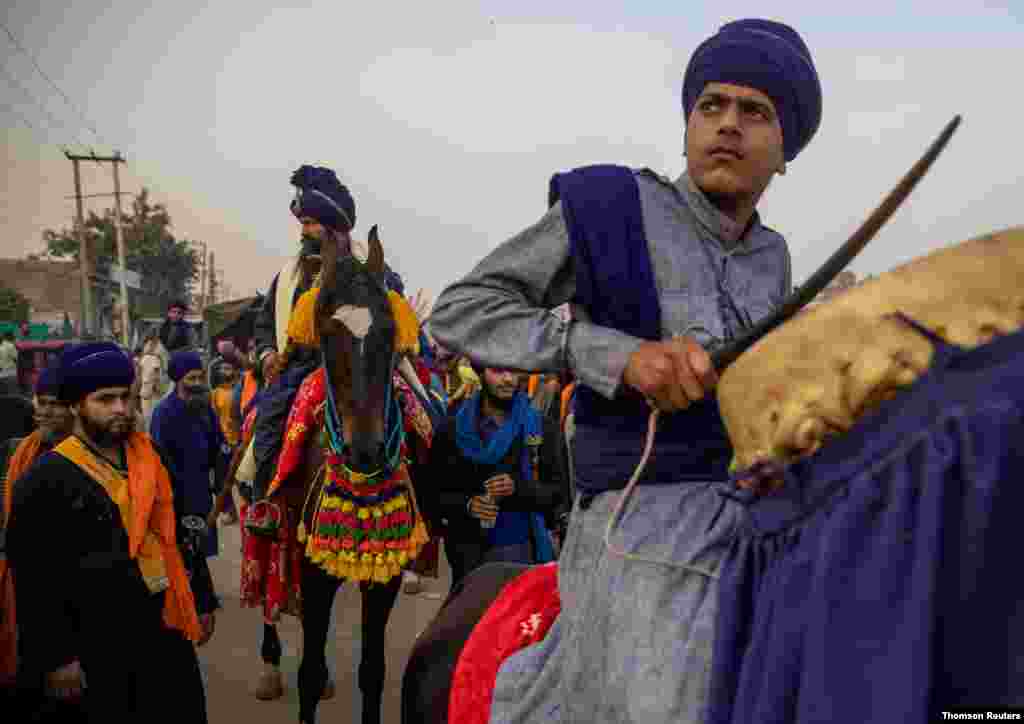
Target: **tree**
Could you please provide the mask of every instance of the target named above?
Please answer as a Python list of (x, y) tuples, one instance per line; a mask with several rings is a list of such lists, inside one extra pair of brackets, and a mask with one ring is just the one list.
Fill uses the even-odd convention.
[[(132, 201), (132, 208), (123, 218), (127, 267), (141, 275), (142, 292), (156, 298), (162, 307), (174, 300), (185, 296), (190, 283), (197, 278), (198, 261), (189, 240), (177, 240), (170, 231), (171, 219), (164, 205), (150, 202), (148, 190), (144, 188)], [(90, 211), (83, 232), (89, 235), (94, 273), (105, 277), (117, 260), (116, 235), (115, 231), (116, 217), (113, 210), (105, 210), (102, 216)], [(42, 233), (47, 253), (56, 257), (79, 259), (80, 246), (73, 229), (63, 229), (59, 231), (47, 230)]]
[(28, 300), (15, 290), (0, 284), (0, 322), (9, 322), (20, 323), (28, 321), (29, 315), (29, 304)]

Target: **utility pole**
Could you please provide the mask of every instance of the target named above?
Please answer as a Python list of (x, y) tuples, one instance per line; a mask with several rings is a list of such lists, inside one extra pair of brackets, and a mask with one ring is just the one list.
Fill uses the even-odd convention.
[(75, 188), (76, 214), (74, 226), (79, 243), (79, 260), (81, 280), (81, 303), (82, 307), (79, 322), (79, 334), (84, 337), (92, 331), (92, 322), (93, 304), (91, 283), (92, 269), (89, 242), (85, 233), (81, 183), (79, 163), (82, 157), (74, 156), (65, 151), (66, 157), (72, 161)]
[(208, 284), (208, 288), (209, 292), (208, 297), (208, 304), (212, 305), (216, 303), (217, 299), (216, 296), (218, 287), (217, 282), (217, 272), (215, 264), (215, 256), (213, 251), (210, 250), (208, 260), (209, 267)]
[(82, 309), (81, 332), (83, 336), (93, 331), (94, 309), (92, 282), (93, 273), (91, 247), (84, 225), (83, 199), (79, 165), (81, 161), (90, 161), (100, 163), (111, 163), (113, 168), (116, 203), (115, 209), (116, 217), (115, 233), (120, 267), (122, 271), (120, 279), (122, 328), (122, 342), (127, 345), (129, 338), (127, 306), (128, 302), (125, 272), (127, 272), (120, 196), (119, 170), (118, 165), (126, 160), (117, 152), (114, 156), (76, 155), (65, 151), (65, 155), (73, 164), (76, 206), (76, 224), (78, 231), (80, 267), (82, 278)]
[(120, 276), (122, 343), (127, 348), (130, 344), (130, 337), (128, 306), (128, 297), (126, 279), (127, 269), (125, 244), (121, 203), (121, 195), (119, 179), (119, 164), (124, 162), (124, 158), (116, 151), (112, 159), (115, 201), (115, 216), (116, 220), (115, 231), (119, 263), (121, 270)]
[(197, 245), (201, 247), (202, 251), (200, 255), (200, 261), (201, 265), (200, 274), (199, 299), (199, 313), (201, 314), (205, 307), (206, 299), (207, 266), (206, 251), (206, 242), (198, 242)]

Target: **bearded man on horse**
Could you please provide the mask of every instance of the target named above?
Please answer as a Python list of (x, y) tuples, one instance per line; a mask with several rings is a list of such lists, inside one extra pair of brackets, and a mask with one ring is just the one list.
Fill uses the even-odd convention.
[[(302, 294), (312, 287), (320, 268), (321, 248), (327, 229), (345, 233), (338, 238), (348, 239), (347, 233), (354, 227), (356, 218), (355, 201), (332, 169), (305, 165), (293, 173), (290, 181), (298, 190), (290, 208), (302, 227), (301, 247), (297, 257), (288, 261), (272, 282), (255, 324), (255, 357), (267, 387), (258, 406), (253, 438), (253, 454), (256, 467), (253, 485), (257, 497), (261, 497), (273, 476), (286, 420), (301, 383), (320, 363), (317, 350), (307, 347), (294, 347), (286, 360), (283, 356), (287, 343), (287, 330), (294, 304)], [(363, 260), (367, 250), (352, 239), (352, 247), (339, 250), (342, 254), (352, 253)]]
[[(735, 336), (772, 311), (791, 288), (790, 254), (783, 236), (763, 225), (755, 207), (771, 181), (806, 147), (821, 123), (821, 87), (809, 50), (796, 31), (778, 22), (750, 19), (728, 23), (696, 49), (682, 83), (687, 171), (674, 181), (648, 170), (596, 165), (553, 176), (548, 211), (539, 221), (492, 252), (466, 277), (443, 292), (433, 310), (431, 333), (440, 343), (485, 365), (551, 373), (570, 369), (580, 381), (575, 400), (574, 476), (578, 493), (557, 571), (561, 611), (546, 639), (497, 674), (491, 721), (700, 722), (705, 703), (717, 605), (717, 570), (740, 521), (741, 505), (719, 494), (728, 480), (731, 450), (716, 402), (706, 397), (717, 382), (708, 349)], [(608, 522), (621, 512), (620, 494), (641, 458), (652, 404), (663, 412), (650, 461), (616, 530)], [(574, 306), (568, 323), (548, 312), (566, 301)]]
[[(296, 195), (289, 208), (301, 226), (301, 245), (296, 257), (287, 261), (272, 281), (256, 320), (253, 352), (254, 372), (261, 382), (247, 426), (249, 432), (241, 461), (236, 473), (243, 499), (249, 503), (264, 498), (276, 470), (288, 416), (302, 383), (321, 363), (317, 349), (299, 345), (288, 346), (287, 332), (296, 301), (313, 286), (320, 269), (323, 240), (336, 237), (346, 246), (338, 251), (344, 254), (366, 255), (366, 248), (348, 236), (356, 221), (355, 200), (331, 169), (304, 165), (292, 174), (291, 182), (296, 188)], [(264, 541), (255, 539), (246, 543), (242, 588), (246, 605), (258, 605), (262, 600), (265, 616), (261, 654), (265, 666), (252, 692), (259, 699), (275, 699), (283, 695), (283, 680), (280, 669), (282, 649), (275, 622), (282, 611), (298, 614), (298, 587), (297, 562), (301, 553), (281, 543), (287, 550), (283, 557), (294, 562), (277, 571), (279, 580), (272, 582), (270, 559), (282, 553)], [(334, 684), (330, 681), (324, 696), (332, 696)]]
[[(369, 257), (369, 245), (349, 235), (356, 221), (355, 201), (332, 169), (304, 165), (294, 172), (291, 179), (297, 193), (289, 208), (302, 227), (301, 247), (297, 257), (287, 262), (272, 282), (256, 321), (253, 358), (263, 386), (256, 396), (254, 418), (247, 421), (244, 430), (249, 433), (235, 476), (248, 503), (264, 499), (277, 473), (287, 420), (303, 384), (322, 362), (318, 346), (294, 342), (289, 336), (297, 301), (319, 283), (324, 243), (338, 244), (337, 257), (351, 256), (363, 262)], [(272, 541), (258, 537), (246, 542), (242, 589), (245, 605), (257, 605), (262, 598), (265, 614), (262, 654), (265, 667), (252, 693), (260, 699), (276, 699), (284, 692), (280, 669), (281, 647), (274, 623), (282, 611), (298, 613), (299, 568), (302, 554), (292, 531), (282, 533), (284, 540)], [(389, 289), (402, 290), (401, 278), (385, 265), (385, 279)], [(327, 681), (324, 698), (333, 696), (334, 682)], [(270, 565), (271, 559), (287, 560), (283, 566)]]

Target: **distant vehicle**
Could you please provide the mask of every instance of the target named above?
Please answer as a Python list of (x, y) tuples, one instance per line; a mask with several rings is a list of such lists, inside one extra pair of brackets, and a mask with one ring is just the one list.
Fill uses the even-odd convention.
[(15, 345), (19, 352), (18, 373), (18, 379), (19, 385), (26, 396), (30, 396), (39, 373), (48, 365), (57, 361), (64, 348), (78, 340), (72, 339), (52, 339), (44, 341), (26, 340), (16, 340)]

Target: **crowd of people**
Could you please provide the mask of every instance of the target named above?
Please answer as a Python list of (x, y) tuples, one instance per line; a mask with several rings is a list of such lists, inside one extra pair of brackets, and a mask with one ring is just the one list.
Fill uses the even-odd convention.
[[(110, 341), (68, 346), (55, 363), (39, 372), (33, 392), (34, 431), (6, 442), (0, 465), (4, 473), (3, 675), (38, 712), (70, 716), (167, 711), (152, 689), (127, 663), (145, 654), (142, 645), (164, 652), (163, 675), (183, 678), (183, 696), (177, 701), (183, 721), (199, 721), (206, 702), (189, 642), (201, 645), (212, 636), (218, 601), (205, 559), (218, 553), (218, 525), (238, 524), (237, 494), (244, 510), (263, 495), (275, 463), (286, 417), (299, 383), (314, 366), (307, 357), (303, 376), (282, 385), (282, 369), (275, 369), (276, 345), (260, 345), (260, 340), (219, 340), (208, 365), (197, 350), (195, 334), (181, 328), (181, 302), (169, 307), (167, 323), (132, 353)], [(564, 426), (569, 410), (561, 391), (565, 375), (530, 375), (476, 364), (465, 356), (447, 353), (421, 332), (422, 347), (413, 364), (433, 426), (433, 446), (416, 467), (435, 495), (422, 498), (423, 509), (450, 565), (452, 590), (471, 571), (489, 561), (548, 562), (556, 557), (571, 499)], [(226, 490), (246, 418), (257, 419), (270, 416), (271, 461), (264, 476)], [(53, 526), (74, 538), (57, 556), (32, 533), (41, 526)], [(323, 226), (309, 217), (301, 219), (306, 247), (326, 234)], [(99, 586), (69, 585), (53, 577), (54, 564), (82, 581), (92, 575)], [(273, 331), (278, 312), (271, 303), (262, 311), (256, 328)], [(424, 585), (417, 573), (407, 571), (407, 590), (414, 593)], [(136, 696), (119, 695), (120, 687), (131, 679)], [(191, 520), (206, 523), (198, 534), (186, 524)], [(437, 560), (425, 567), (437, 575)]]
[[(757, 19), (728, 23), (698, 47), (687, 66), (682, 89), (687, 171), (677, 179), (615, 166), (592, 166), (553, 177), (548, 209), (539, 221), (501, 246), (439, 297), (418, 354), (398, 369), (430, 417), (431, 449), (415, 468), (429, 493), (419, 503), (452, 568), (453, 588), (486, 562), (559, 563), (560, 627), (555, 643), (527, 651), (539, 678), (529, 698), (494, 696), (502, 721), (700, 721), (706, 695), (716, 608), (715, 571), (741, 518), (741, 505), (721, 494), (729, 480), (730, 446), (711, 392), (716, 382), (707, 349), (737, 334), (770, 312), (791, 288), (789, 251), (782, 236), (762, 224), (755, 208), (764, 191), (813, 138), (821, 120), (821, 88), (809, 50), (792, 27)], [(135, 359), (109, 342), (72, 346), (35, 386), (38, 429), (18, 444), (7, 466), (5, 603), (16, 619), (18, 680), (44, 700), (84, 697), (95, 716), (108, 720), (174, 710), (177, 721), (205, 721), (204, 695), (193, 647), (210, 639), (219, 605), (205, 560), (217, 552), (217, 517), (236, 492), (247, 507), (269, 494), (293, 401), (322, 359), (315, 344), (299, 343), (293, 320), (300, 299), (318, 284), (324, 245), (338, 244), (338, 255), (366, 261), (367, 245), (354, 237), (356, 201), (330, 168), (303, 166), (290, 177), (297, 194), (290, 208), (302, 232), (297, 253), (271, 282), (252, 340), (223, 340), (205, 366), (176, 305)], [(609, 523), (644, 445), (652, 406), (664, 412), (652, 456), (615, 533), (623, 550), (608, 545)], [(386, 268), (387, 290), (404, 295), (402, 278)], [(549, 312), (563, 303), (573, 303), (569, 322)], [(6, 632), (5, 667), (11, 671), (13, 631)], [(176, 682), (172, 699), (155, 689), (162, 680)], [(520, 685), (499, 675), (497, 689)]]

